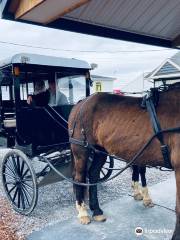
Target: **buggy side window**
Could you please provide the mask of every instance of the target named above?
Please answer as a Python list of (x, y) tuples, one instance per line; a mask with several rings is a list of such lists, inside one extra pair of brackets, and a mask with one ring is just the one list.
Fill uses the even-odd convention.
[(26, 84), (20, 84), (20, 96), (21, 100), (26, 100), (27, 98)]
[(2, 98), (2, 100), (10, 100), (10, 90), (9, 86), (1, 86)]
[(28, 95), (29, 95), (33, 94), (34, 90), (34, 86), (33, 83), (29, 82), (31, 83), (24, 83), (20, 84), (20, 96), (21, 100), (27, 100)]

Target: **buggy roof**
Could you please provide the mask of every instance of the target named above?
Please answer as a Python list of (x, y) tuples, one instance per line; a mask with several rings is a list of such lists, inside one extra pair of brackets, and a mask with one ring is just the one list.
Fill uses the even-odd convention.
[(9, 65), (14, 64), (26, 64), (39, 65), (51, 67), (66, 67), (70, 68), (87, 69), (91, 69), (90, 65), (85, 61), (81, 60), (66, 58), (56, 57), (52, 56), (33, 54), (25, 53), (21, 53), (19, 54), (13, 55), (13, 56), (7, 59), (3, 60), (0, 61), (0, 68), (3, 68)]

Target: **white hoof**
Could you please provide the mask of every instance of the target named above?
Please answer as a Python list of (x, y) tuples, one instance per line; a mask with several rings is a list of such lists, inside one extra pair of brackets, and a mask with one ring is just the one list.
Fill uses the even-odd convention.
[(152, 200), (149, 194), (148, 189), (147, 187), (142, 187), (143, 202), (144, 206), (147, 207), (153, 207), (154, 205)]
[(88, 216), (83, 216), (79, 218), (80, 223), (84, 225), (86, 225), (90, 223), (91, 221), (90, 217)]
[(107, 218), (103, 215), (96, 215), (98, 216), (93, 216), (93, 220), (99, 222), (105, 222)]
[(78, 212), (78, 217), (81, 224), (89, 224), (91, 221), (87, 211), (86, 204), (85, 206), (84, 201), (80, 206), (76, 201), (76, 208)]
[(133, 191), (133, 195), (134, 199), (139, 201), (142, 200), (143, 200), (143, 194), (142, 196), (140, 185), (139, 187), (139, 182), (134, 182), (133, 180), (132, 185)]
[(143, 197), (141, 193), (137, 193), (136, 196), (134, 193), (134, 198), (136, 201), (140, 201), (143, 200)]
[(143, 199), (143, 203), (145, 207), (150, 207), (148, 208), (154, 207), (154, 204), (151, 199)]

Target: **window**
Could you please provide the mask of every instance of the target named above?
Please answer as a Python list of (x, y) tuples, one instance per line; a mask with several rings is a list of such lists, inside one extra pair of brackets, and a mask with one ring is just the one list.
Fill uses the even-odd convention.
[(95, 91), (98, 92), (102, 92), (102, 83), (100, 82), (96, 82), (96, 86), (95, 84), (96, 88)]
[[(56, 82), (57, 80), (57, 94), (56, 96), (58, 100), (58, 95), (59, 95), (63, 94), (66, 98), (68, 103), (70, 104), (74, 104), (78, 102), (80, 100), (86, 97), (86, 81), (85, 76), (81, 75), (77, 75), (64, 77), (59, 78), (57, 73)], [(60, 102), (56, 104), (58, 105), (62, 105), (64, 104)]]
[(2, 95), (2, 100), (10, 100), (10, 90), (9, 86), (3, 86), (1, 87)]
[(26, 84), (20, 84), (20, 96), (21, 100), (26, 100), (27, 99), (27, 95)]
[(23, 100), (27, 100), (27, 96), (30, 95), (32, 95), (34, 91), (34, 87), (33, 83), (23, 83), (21, 84), (20, 85), (20, 99)]

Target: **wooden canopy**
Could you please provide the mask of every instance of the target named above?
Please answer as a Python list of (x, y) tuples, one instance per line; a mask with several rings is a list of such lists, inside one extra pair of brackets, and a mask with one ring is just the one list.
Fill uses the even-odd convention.
[(99, 36), (130, 41), (166, 47), (175, 48), (180, 48), (180, 0), (96, 0), (0, 0), (0, 11), (2, 18), (16, 21), (20, 21), (61, 29)]

